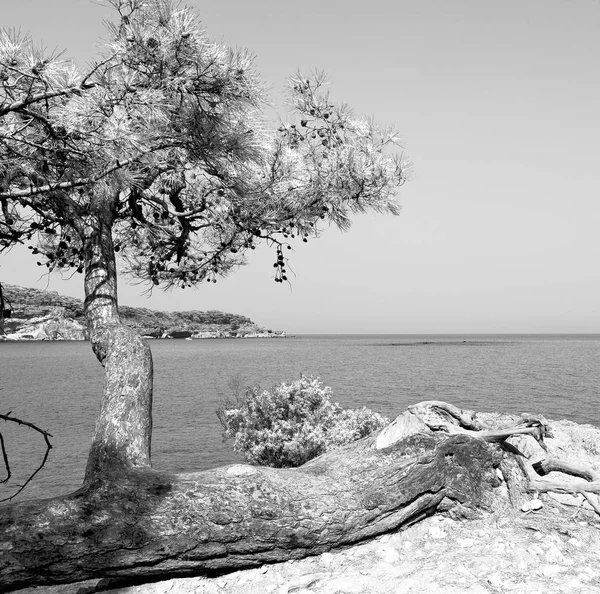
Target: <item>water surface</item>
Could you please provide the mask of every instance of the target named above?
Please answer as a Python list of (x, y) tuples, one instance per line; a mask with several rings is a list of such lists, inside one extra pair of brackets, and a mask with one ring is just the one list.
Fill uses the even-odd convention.
[[(232, 394), (228, 385), (235, 379), (243, 385), (260, 384), (266, 388), (280, 381), (293, 381), (302, 373), (320, 376), (333, 390), (335, 400), (345, 407), (366, 406), (393, 418), (410, 404), (429, 399), (445, 400), (464, 408), (513, 412), (536, 412), (555, 419), (564, 418), (600, 426), (600, 366), (600, 335), (476, 335), (472, 336), (344, 335), (315, 335), (280, 339), (155, 340), (151, 344), (155, 365), (153, 461), (154, 467), (178, 472), (204, 469), (240, 460), (222, 440), (221, 428), (215, 413), (220, 403)], [(52, 433), (54, 446), (49, 462), (21, 498), (57, 495), (74, 489), (81, 483), (102, 389), (102, 370), (86, 342), (0, 343), (0, 411), (31, 421)], [(23, 428), (0, 423), (17, 480), (35, 466), (43, 452), (43, 441)], [(0, 496), (9, 491), (0, 487)]]

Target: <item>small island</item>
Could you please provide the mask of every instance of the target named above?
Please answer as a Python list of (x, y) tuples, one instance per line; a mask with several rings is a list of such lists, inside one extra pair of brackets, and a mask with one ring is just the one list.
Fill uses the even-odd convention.
[[(86, 340), (87, 336), (84, 315), (84, 308), (82, 300), (62, 295), (54, 291), (47, 291), (6, 284), (2, 286), (8, 314), (4, 320), (3, 332), (0, 331), (0, 340), (16, 341), (29, 340)], [(196, 311), (162, 312), (140, 307), (119, 306), (119, 313), (124, 324), (134, 329), (146, 338), (198, 339), (215, 338), (279, 338), (286, 337), (286, 332), (274, 331), (261, 327), (245, 316), (217, 311)]]

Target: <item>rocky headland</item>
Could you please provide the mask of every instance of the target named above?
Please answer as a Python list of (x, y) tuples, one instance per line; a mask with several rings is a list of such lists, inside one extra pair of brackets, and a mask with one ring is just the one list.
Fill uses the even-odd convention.
[[(86, 335), (83, 302), (75, 298), (61, 295), (54, 291), (46, 291), (7, 284), (2, 284), (3, 293), (7, 315), (3, 322), (4, 330), (0, 332), (0, 340), (86, 340)], [(191, 339), (212, 338), (268, 338), (285, 337), (285, 333), (262, 328), (245, 316), (217, 311), (195, 311), (162, 312), (140, 307), (119, 306), (122, 321), (148, 338), (187, 338)]]

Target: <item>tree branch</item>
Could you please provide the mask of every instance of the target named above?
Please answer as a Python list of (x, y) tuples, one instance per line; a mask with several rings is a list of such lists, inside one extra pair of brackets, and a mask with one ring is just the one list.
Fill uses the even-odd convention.
[(78, 86), (60, 89), (58, 90), (41, 92), (7, 105), (0, 106), (0, 116), (6, 115), (8, 113), (17, 111), (35, 103), (57, 97), (80, 93), (84, 89), (90, 88), (95, 85), (78, 85)]
[[(18, 489), (15, 493), (8, 497), (0, 499), (0, 503), (12, 500), (26, 488), (26, 487), (44, 466), (48, 458), (50, 451), (53, 447), (49, 438), (53, 436), (48, 432), (38, 427), (34, 424), (12, 416), (10, 412), (6, 414), (0, 414), (0, 419), (9, 422), (13, 422), (21, 426), (29, 427), (43, 436), (46, 445), (46, 449), (41, 463), (27, 479)], [(11, 475), (10, 467), (3, 437), (0, 432), (0, 440), (4, 464), (7, 472), (7, 477), (0, 483), (5, 483), (10, 479)]]
[(122, 161), (117, 160), (115, 164), (107, 168), (96, 176), (76, 179), (68, 182), (61, 182), (32, 187), (26, 189), (0, 193), (0, 198), (23, 198), (51, 192), (58, 190), (66, 190), (94, 184), (113, 172), (129, 165), (151, 152), (160, 150), (166, 147), (158, 147), (141, 155)]

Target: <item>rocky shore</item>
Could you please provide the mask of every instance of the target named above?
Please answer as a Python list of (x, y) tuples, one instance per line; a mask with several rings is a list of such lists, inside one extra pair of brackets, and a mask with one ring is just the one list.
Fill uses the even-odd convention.
[[(173, 579), (136, 585), (128, 585), (109, 580), (21, 590), (21, 594), (90, 594), (95, 591), (116, 594), (472, 594), (600, 594), (600, 518), (582, 495), (544, 493), (530, 498), (538, 504), (511, 507), (506, 504), (459, 519), (450, 512), (425, 518), (406, 528), (361, 543), (302, 559), (248, 569), (214, 577), (203, 576)], [(555, 437), (547, 441), (550, 454), (596, 469), (600, 469), (600, 428), (566, 421), (550, 422)], [(503, 497), (505, 487), (499, 485), (499, 495)], [(536, 458), (533, 451), (527, 455)]]
[[(87, 339), (82, 301), (71, 297), (62, 296), (53, 291), (43, 291), (35, 289), (3, 284), (2, 288), (7, 307), (8, 315), (4, 320), (4, 327), (0, 334), (0, 340), (18, 341), (29, 340), (83, 340)], [(124, 323), (135, 329), (147, 338), (199, 339), (216, 338), (281, 338), (286, 336), (285, 332), (269, 330), (259, 326), (245, 316), (215, 311), (160, 312), (144, 308), (121, 306), (119, 310)]]

